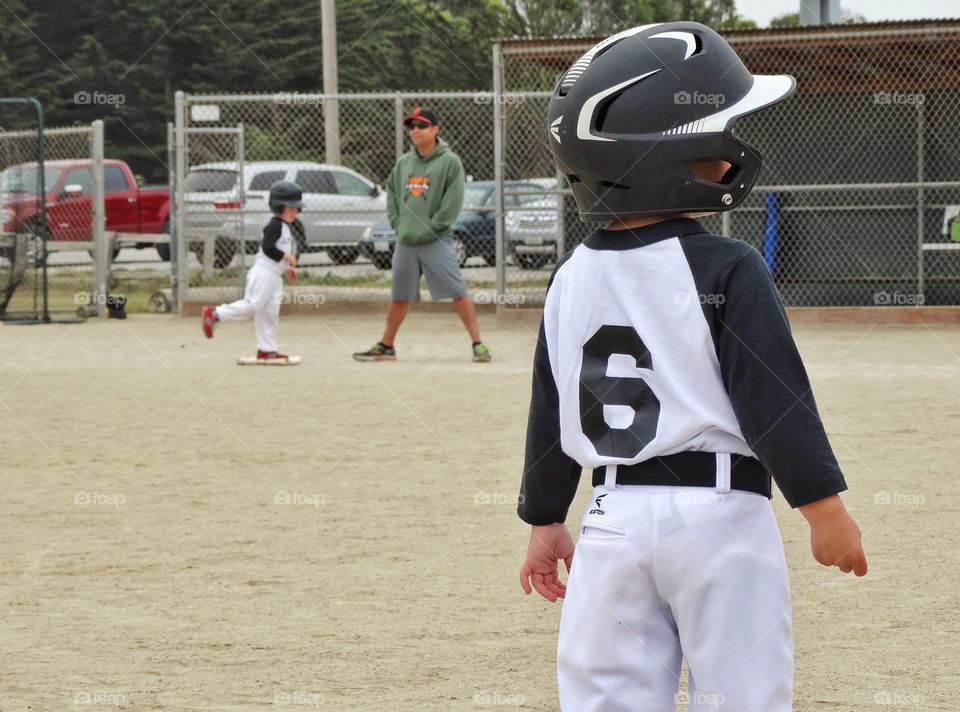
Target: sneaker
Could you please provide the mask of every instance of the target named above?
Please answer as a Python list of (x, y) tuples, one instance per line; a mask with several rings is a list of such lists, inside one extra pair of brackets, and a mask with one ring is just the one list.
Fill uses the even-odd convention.
[(482, 343), (479, 343), (473, 346), (473, 361), (478, 363), (489, 362), (492, 360), (492, 355), (486, 346)]
[(204, 335), (208, 338), (213, 338), (214, 334), (214, 327), (219, 320), (216, 315), (214, 307), (207, 306), (203, 308), (202, 315), (202, 327)]
[(386, 347), (381, 342), (377, 342), (368, 351), (354, 353), (353, 358), (358, 361), (396, 361), (396, 352), (394, 347)]

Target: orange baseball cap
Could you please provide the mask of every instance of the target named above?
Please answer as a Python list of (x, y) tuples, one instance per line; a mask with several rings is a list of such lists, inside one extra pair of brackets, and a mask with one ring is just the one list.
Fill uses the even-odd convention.
[(425, 127), (435, 126), (439, 125), (439, 120), (437, 114), (430, 109), (418, 106), (408, 116), (403, 119), (404, 126), (409, 126), (415, 122)]

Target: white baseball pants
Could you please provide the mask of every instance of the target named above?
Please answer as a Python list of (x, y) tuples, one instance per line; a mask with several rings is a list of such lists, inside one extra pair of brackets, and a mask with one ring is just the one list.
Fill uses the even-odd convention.
[(218, 318), (223, 321), (239, 321), (253, 318), (259, 351), (272, 352), (277, 351), (277, 334), (283, 286), (282, 276), (255, 263), (247, 273), (244, 297), (232, 303), (219, 305), (215, 310)]
[(769, 501), (761, 495), (735, 491), (720, 495), (707, 488), (626, 485), (612, 488), (596, 487), (582, 525), (563, 606), (558, 645), (558, 676), (560, 707), (563, 712), (675, 712), (679, 700), (678, 686), (682, 658), (689, 667), (688, 699), (690, 712), (790, 712), (792, 705), (793, 652), (789, 584), (781, 538)]

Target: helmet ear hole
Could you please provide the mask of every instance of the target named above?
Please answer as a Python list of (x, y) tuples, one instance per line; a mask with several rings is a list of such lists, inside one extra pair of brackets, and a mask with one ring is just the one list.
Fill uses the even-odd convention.
[(726, 185), (732, 182), (738, 174), (740, 169), (727, 161), (720, 159), (703, 161), (690, 164), (690, 169), (694, 177), (698, 180)]

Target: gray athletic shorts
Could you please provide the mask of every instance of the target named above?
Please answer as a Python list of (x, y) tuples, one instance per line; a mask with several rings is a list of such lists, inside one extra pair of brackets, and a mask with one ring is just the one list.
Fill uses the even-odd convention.
[(466, 296), (468, 292), (461, 275), (455, 248), (454, 237), (446, 236), (433, 242), (421, 245), (406, 245), (396, 241), (392, 265), (392, 300), (397, 301), (420, 301), (420, 281), (421, 275), (425, 277), (432, 300), (453, 299)]

